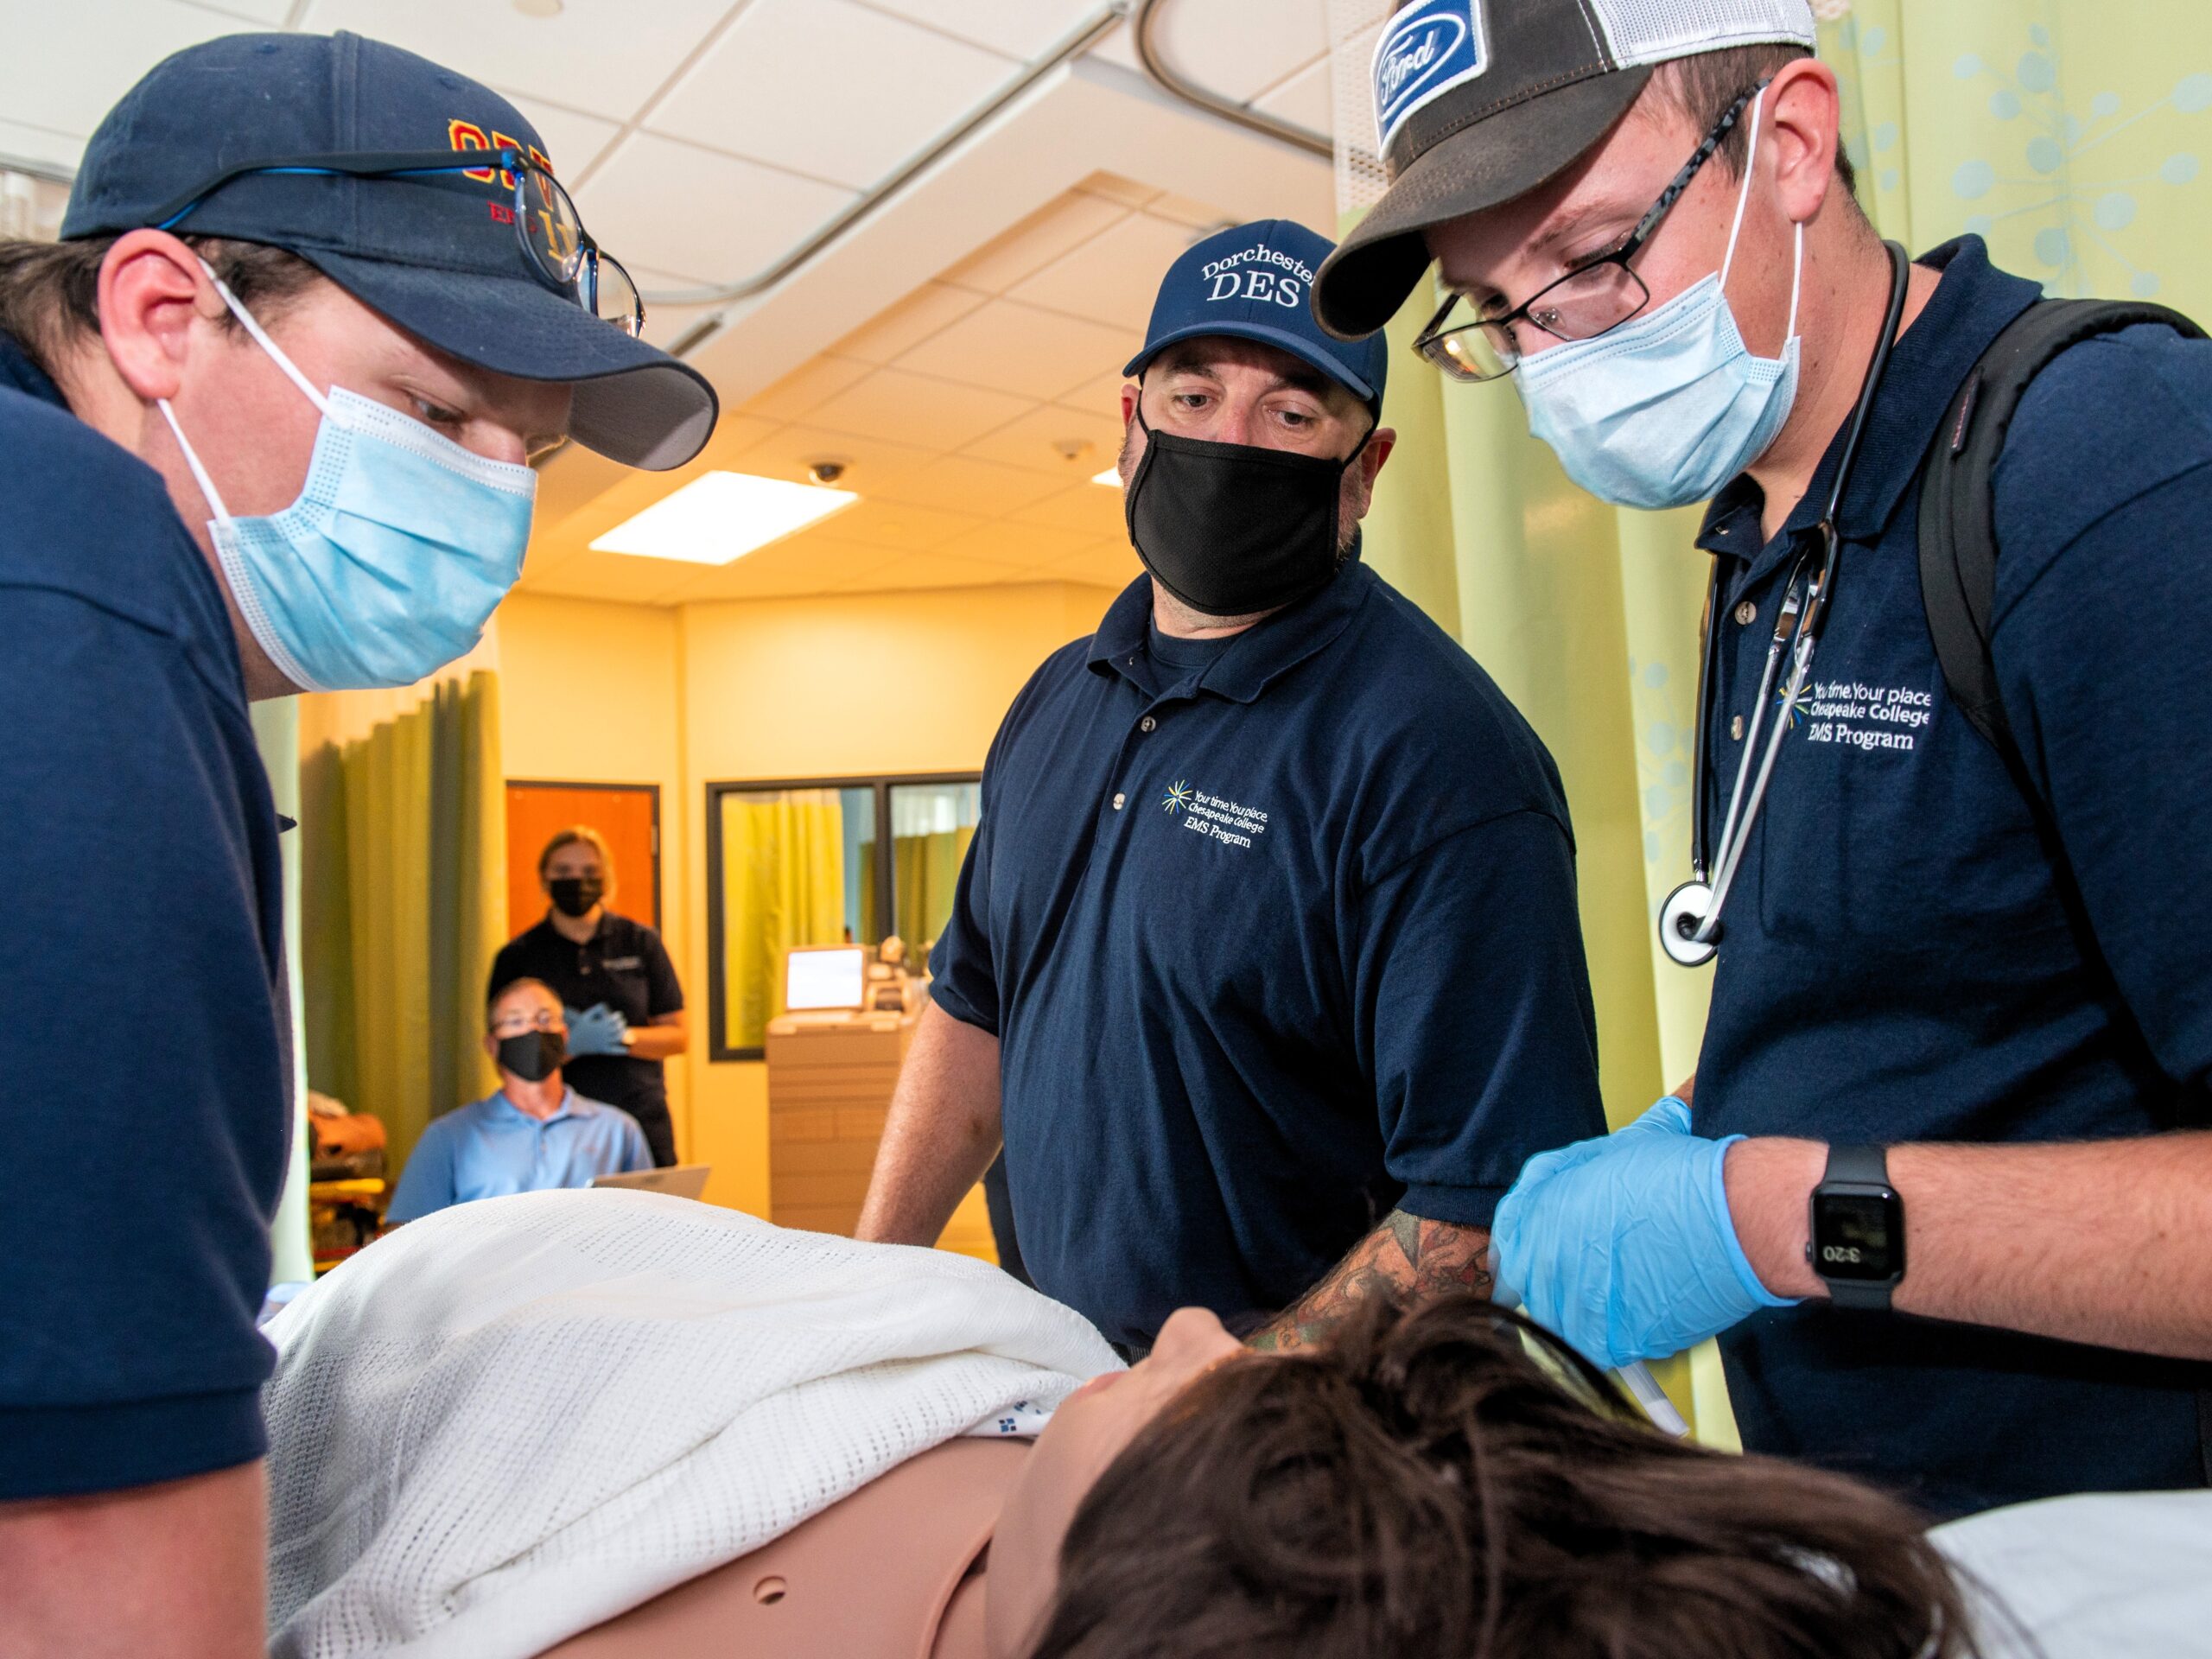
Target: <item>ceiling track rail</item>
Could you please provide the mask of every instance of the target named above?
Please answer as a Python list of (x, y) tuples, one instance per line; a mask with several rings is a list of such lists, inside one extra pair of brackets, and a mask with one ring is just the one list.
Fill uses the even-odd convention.
[[(1090, 48), (1130, 16), (1132, 0), (1115, 0), (1101, 6), (966, 117), (855, 200), (794, 249), (754, 275), (728, 283), (695, 289), (649, 292), (642, 296), (648, 305), (724, 305), (760, 295), (777, 286), (868, 219), (895, 194), (974, 135), (1045, 78)], [(671, 346), (672, 353), (681, 356), (717, 329), (719, 318), (704, 319)]]
[(1210, 115), (1316, 156), (1334, 161), (1334, 144), (1329, 137), (1229, 99), (1178, 74), (1166, 62), (1157, 49), (1154, 35), (1160, 16), (1166, 9), (1167, 0), (1137, 0), (1131, 28), (1135, 51), (1146, 77), (1162, 92)]

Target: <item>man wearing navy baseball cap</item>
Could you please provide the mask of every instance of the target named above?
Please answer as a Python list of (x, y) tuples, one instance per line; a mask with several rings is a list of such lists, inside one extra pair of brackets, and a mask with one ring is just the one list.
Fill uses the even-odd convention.
[(1022, 1261), (1039, 1287), (1080, 1309), (1128, 1353), (1144, 1351), (1175, 1309), (1200, 1305), (1263, 1346), (1292, 1347), (1318, 1338), (1363, 1300), (1482, 1283), (1491, 1211), (1525, 1158), (1603, 1125), (1567, 809), (1552, 761), (1527, 725), (1463, 650), (1359, 561), (1359, 523), (1395, 435), (1382, 425), (1384, 346), (1332, 340), (1313, 320), (1309, 292), (1331, 245), (1307, 228), (1277, 219), (1206, 237), (1169, 269), (1121, 398), (1127, 436), (1120, 463), (1130, 537), (1147, 570), (1113, 605), (1096, 635), (1052, 656), (1015, 702), (986, 761), (981, 822), (932, 961), (933, 994), (895, 1096), (859, 1231), (865, 1238), (928, 1243), (1002, 1143)]
[(242, 1655), (260, 1650), (264, 1525), (257, 1392), (272, 1357), (257, 1331), (294, 1090), (276, 820), (247, 716), (248, 699), (311, 690), (408, 685), (467, 652), (518, 573), (531, 524), (535, 458), (569, 436), (621, 462), (664, 469), (696, 454), (714, 426), (715, 394), (696, 373), (644, 343), (636, 289), (582, 226), (532, 127), (487, 88), (407, 53), (349, 35), (254, 35), (213, 40), (156, 66), (105, 118), (86, 149), (58, 245), (0, 243), (0, 795), (13, 945), (0, 976), (0, 1648), (48, 1654)]
[(1656, 509), (1709, 501), (1697, 544), (1712, 555), (1693, 877), (1662, 908), (1661, 944), (1677, 963), (1718, 959), (1696, 1077), (1620, 1134), (1531, 1164), (1497, 1212), (1500, 1274), (1539, 1319), (1610, 1366), (1718, 1340), (1745, 1445), (1882, 1479), (1942, 1514), (2087, 1491), (2204, 1487), (2212, 1469), (2212, 893), (2190, 824), (2212, 798), (2211, 704), (2195, 647), (2212, 627), (2212, 345), (2188, 319), (2145, 305), (2046, 302), (1968, 234), (1910, 260), (1860, 213), (1839, 143), (1839, 94), (1804, 0), (1411, 0), (1379, 35), (1373, 84), (1390, 188), (1319, 274), (1319, 315), (1345, 334), (1380, 327), (1435, 259), (1446, 294), (1415, 347), (1457, 379), (1510, 382), (1570, 478), (1605, 501)]

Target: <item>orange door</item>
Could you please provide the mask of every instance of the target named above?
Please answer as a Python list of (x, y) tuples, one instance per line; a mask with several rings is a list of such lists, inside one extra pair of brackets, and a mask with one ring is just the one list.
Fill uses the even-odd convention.
[(538, 859), (549, 840), (561, 830), (581, 823), (597, 830), (608, 845), (615, 868), (609, 907), (630, 918), (660, 926), (657, 785), (608, 785), (510, 781), (506, 786), (508, 903), (508, 931), (512, 938), (543, 918), (548, 905), (537, 875)]

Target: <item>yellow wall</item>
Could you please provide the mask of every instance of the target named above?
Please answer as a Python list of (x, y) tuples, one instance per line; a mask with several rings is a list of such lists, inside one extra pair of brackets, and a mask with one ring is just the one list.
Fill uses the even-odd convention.
[[(502, 603), (498, 624), (503, 771), (507, 778), (570, 782), (654, 784), (660, 790), (662, 932), (680, 972), (690, 963), (694, 935), (703, 938), (703, 911), (695, 915), (687, 847), (679, 656), (681, 630), (677, 613), (663, 608), (517, 593)], [(666, 1065), (671, 1116), (684, 1145), (693, 1063), (687, 1058)], [(704, 1023), (704, 981), (685, 971), (683, 980), (691, 1020)], [(636, 917), (651, 914), (642, 893), (626, 904), (619, 874), (614, 907)]]
[(683, 688), (685, 836), (690, 946), (679, 957), (692, 1007), (690, 1113), (677, 1119), (686, 1157), (715, 1164), (708, 1197), (765, 1216), (768, 1203), (766, 1066), (757, 1063), (707, 1064), (704, 787), (710, 783), (978, 769), (1007, 705), (1035, 668), (1058, 646), (1093, 631), (1114, 593), (1071, 583), (693, 605), (676, 612)]

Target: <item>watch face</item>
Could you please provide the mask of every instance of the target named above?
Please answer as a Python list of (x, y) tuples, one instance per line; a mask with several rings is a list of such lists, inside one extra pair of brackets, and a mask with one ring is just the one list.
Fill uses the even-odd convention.
[(1901, 1275), (1903, 1266), (1901, 1203), (1892, 1195), (1822, 1193), (1815, 1205), (1813, 1264), (1816, 1272), (1825, 1278), (1877, 1281), (1890, 1281)]

